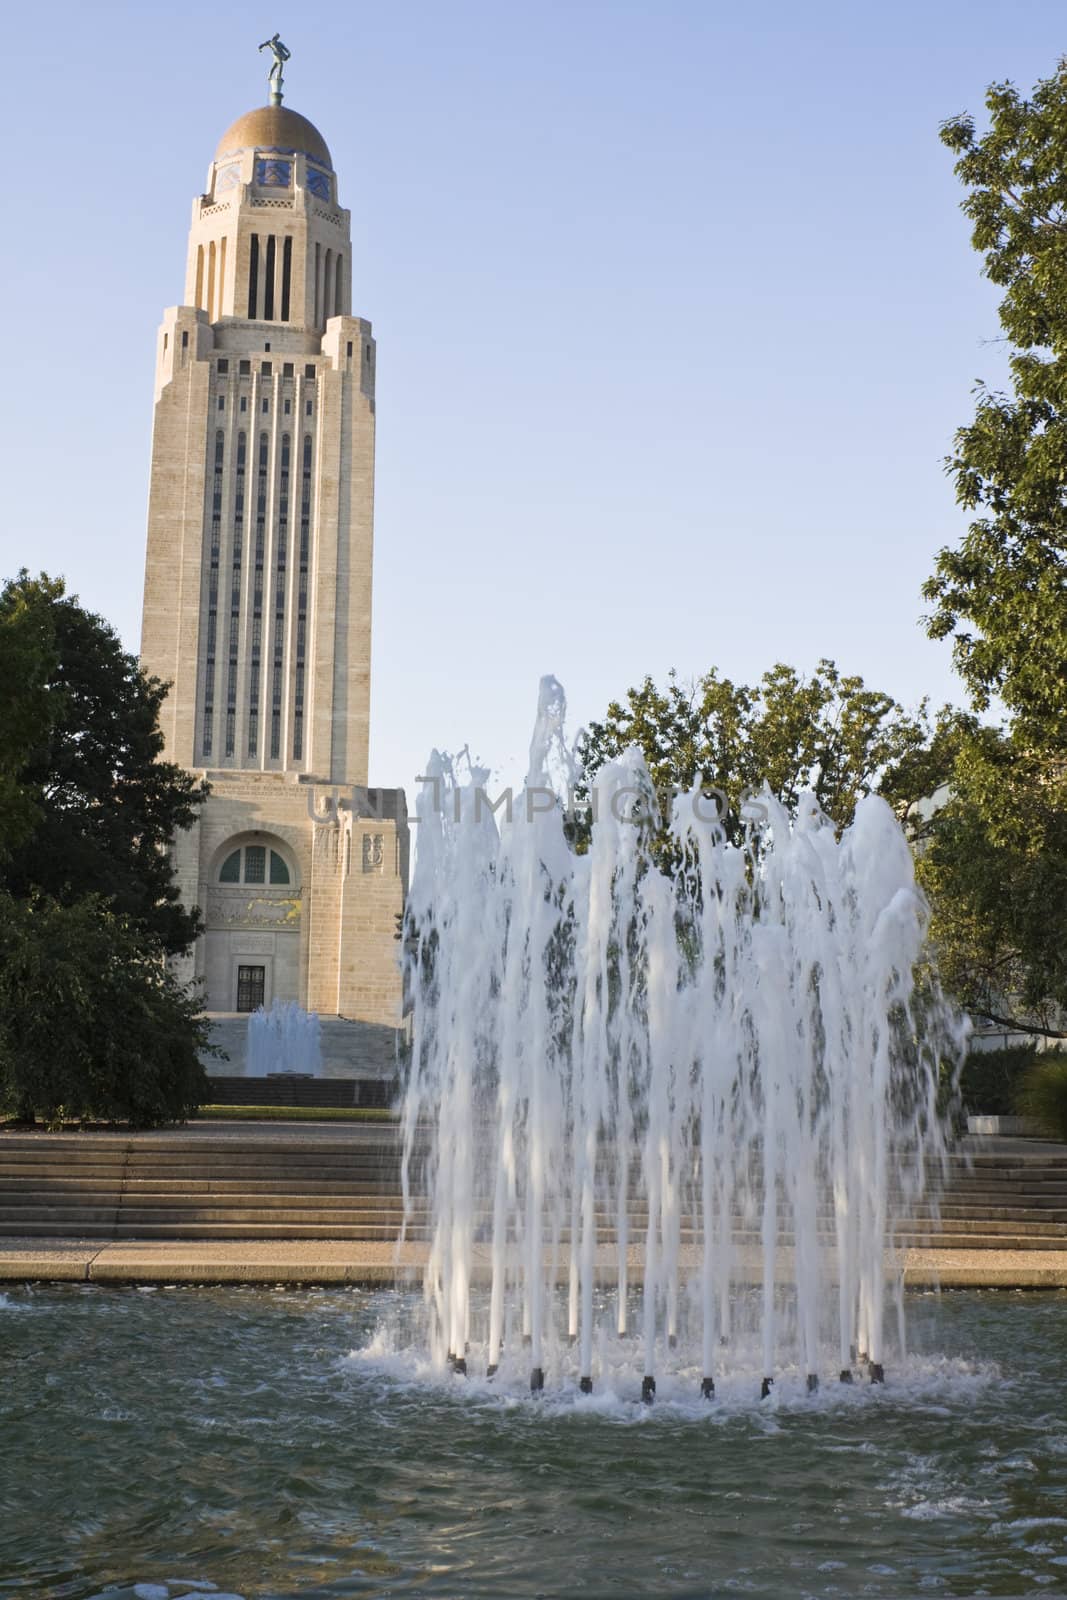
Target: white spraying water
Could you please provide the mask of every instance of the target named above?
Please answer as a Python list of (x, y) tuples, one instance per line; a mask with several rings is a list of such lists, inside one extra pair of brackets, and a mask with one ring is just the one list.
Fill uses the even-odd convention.
[[(677, 796), (669, 824), (679, 863), (668, 876), (650, 854), (656, 801), (641, 753), (634, 748), (596, 774), (597, 810), (587, 854), (576, 854), (566, 838), (564, 806), (548, 795), (577, 776), (564, 736), (565, 697), (557, 681), (543, 679), (526, 783), (510, 818), (490, 808), (479, 769), (460, 774), (436, 753), (418, 803), (418, 856), (406, 919), (414, 1045), (403, 1116), (406, 1215), (426, 1196), (432, 1233), (425, 1282), (432, 1359), (464, 1370), (468, 1350), (481, 1349), (490, 1375), (520, 1349), (538, 1388), (544, 1371), (575, 1362), (584, 1388), (615, 1360), (604, 1339), (635, 1347), (647, 1399), (683, 1344), (709, 1395), (731, 1348), (753, 1350), (766, 1380), (788, 1364), (815, 1383), (829, 1361), (835, 1378), (866, 1358), (880, 1377), (884, 1346), (886, 1255), (893, 1220), (937, 1192), (947, 1152), (937, 1105), (940, 1062), (956, 1062), (963, 1036), (928, 975), (918, 986), (926, 916), (907, 845), (890, 809), (876, 796), (861, 800), (852, 825), (839, 836), (806, 795), (791, 818), (768, 794), (742, 848), (726, 842), (705, 796)], [(605, 1328), (604, 1285), (611, 1285), (610, 1327)]]
[(248, 1021), (246, 1071), (249, 1076), (264, 1076), (269, 1073), (289, 1073), (320, 1076), (322, 1071), (320, 1021), (317, 1014), (307, 1012), (296, 1003), (275, 1000), (268, 1011), (262, 1008), (250, 1014)]

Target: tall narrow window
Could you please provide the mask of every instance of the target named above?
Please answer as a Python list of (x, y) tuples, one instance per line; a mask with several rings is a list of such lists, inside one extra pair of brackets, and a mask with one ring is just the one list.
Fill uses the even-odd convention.
[(203, 305), (204, 253), (203, 245), (197, 245), (197, 260), (194, 304), (200, 309)]
[(275, 267), (276, 245), (274, 234), (268, 236), (266, 245), (264, 295), (264, 319), (273, 321), (274, 315), (275, 287)]
[(343, 314), (343, 293), (344, 259), (342, 255), (338, 253), (335, 266), (335, 276), (336, 280), (335, 287), (334, 313), (339, 316)]
[(238, 657), (243, 546), (245, 488), (246, 436), (242, 432), (238, 437), (233, 535), (230, 578), (226, 718), (225, 753), (229, 758), (235, 754), (236, 733), (237, 661)]
[(250, 241), (249, 274), (248, 287), (248, 308), (247, 315), (250, 320), (255, 320), (257, 316), (258, 296), (259, 252), (259, 240), (257, 234), (252, 234)]
[(280, 319), (284, 322), (290, 321), (290, 313), (292, 250), (292, 239), (289, 235), (285, 237), (283, 247), (283, 258)]
[(291, 448), (290, 434), (283, 434), (281, 442), (281, 459), (279, 481), (278, 524), (275, 569), (274, 598), (274, 644), (272, 686), (271, 732), (271, 759), (280, 759), (281, 740), (282, 686), (285, 638), (285, 604)]
[(294, 711), (293, 724), (293, 760), (303, 759), (303, 738), (310, 544), (312, 456), (312, 436), (305, 433), (302, 450), (299, 553)]
[(331, 315), (331, 308), (333, 250), (327, 247), (324, 258), (323, 285), (323, 313), (322, 318), (324, 325)]
[(256, 757), (258, 750), (261, 668), (264, 564), (265, 558), (267, 491), (267, 474), (269, 455), (268, 434), (262, 433), (259, 439), (257, 470), (256, 509), (253, 583), (253, 601), (251, 658), (249, 688), (248, 751), (250, 757)]
[(321, 293), (321, 245), (316, 241), (314, 263), (314, 324), (317, 328), (320, 323)]
[(215, 283), (216, 279), (216, 242), (210, 241), (208, 248), (208, 266), (206, 298), (203, 305), (208, 314), (209, 320), (213, 320), (214, 312)]
[(212, 755), (217, 624), (218, 586), (221, 534), (224, 452), (224, 432), (219, 428), (215, 436), (208, 584), (208, 610), (206, 636), (202, 749), (205, 759)]
[(216, 307), (214, 320), (218, 320), (223, 313), (225, 276), (227, 249), (227, 240), (225, 236), (221, 239), (217, 283)]

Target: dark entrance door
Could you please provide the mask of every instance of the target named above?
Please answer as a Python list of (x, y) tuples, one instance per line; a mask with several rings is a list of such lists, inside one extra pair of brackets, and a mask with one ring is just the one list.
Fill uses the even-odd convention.
[(249, 1013), (263, 1006), (265, 990), (265, 966), (240, 965), (238, 969), (237, 982), (237, 1011)]

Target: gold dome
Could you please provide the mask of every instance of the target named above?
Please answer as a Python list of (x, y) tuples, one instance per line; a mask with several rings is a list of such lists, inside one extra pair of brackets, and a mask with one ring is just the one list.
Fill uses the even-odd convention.
[(237, 119), (220, 140), (216, 153), (216, 162), (249, 148), (303, 153), (332, 170), (332, 160), (325, 140), (309, 120), (285, 106), (264, 105), (257, 107)]

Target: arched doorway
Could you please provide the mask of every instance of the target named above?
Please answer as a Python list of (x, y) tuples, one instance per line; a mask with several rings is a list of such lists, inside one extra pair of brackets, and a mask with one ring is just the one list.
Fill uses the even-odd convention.
[(205, 910), (204, 965), (207, 1010), (215, 1014), (249, 1013), (276, 1000), (300, 1000), (300, 963), (301, 889), (296, 858), (290, 846), (277, 836), (259, 831), (234, 835), (217, 849), (211, 863)]

